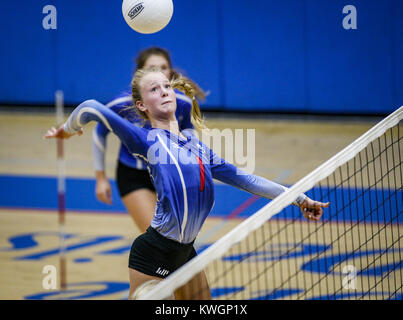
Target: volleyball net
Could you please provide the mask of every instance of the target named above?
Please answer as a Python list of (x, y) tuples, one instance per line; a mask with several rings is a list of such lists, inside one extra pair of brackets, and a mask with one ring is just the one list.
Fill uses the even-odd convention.
[[(142, 299), (163, 299), (190, 280), (201, 271), (205, 271), (213, 299), (399, 299), (403, 299), (402, 284), (402, 239), (400, 227), (403, 221), (402, 174), (402, 127), (403, 107), (401, 107), (330, 159), (299, 181), (289, 189), (200, 253), (193, 259), (162, 281)], [(302, 215), (298, 207), (291, 205), (300, 193), (305, 193), (312, 199), (330, 203), (319, 222), (308, 221)], [(195, 298), (205, 289), (194, 282), (192, 292)]]

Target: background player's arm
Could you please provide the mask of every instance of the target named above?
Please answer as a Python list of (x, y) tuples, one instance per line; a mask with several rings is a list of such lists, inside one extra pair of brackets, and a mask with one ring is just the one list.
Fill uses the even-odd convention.
[(94, 159), (94, 165), (95, 171), (105, 171), (105, 154), (107, 146), (107, 141), (106, 143), (107, 136), (110, 132), (106, 126), (102, 123), (97, 123), (93, 131), (92, 136), (92, 147)]
[(95, 193), (98, 200), (104, 203), (108, 204), (112, 204), (112, 199), (111, 186), (107, 178), (105, 171), (105, 153), (107, 145), (106, 140), (107, 136), (110, 132), (106, 126), (102, 123), (97, 123), (93, 131), (92, 140), (93, 154), (94, 158), (95, 176), (96, 180)]
[[(106, 138), (110, 132), (106, 126), (102, 123), (97, 123), (93, 131), (92, 141), (96, 182), (95, 191), (97, 199), (103, 203), (112, 204), (112, 199), (111, 186), (107, 178), (105, 170), (105, 155), (107, 148)], [(128, 108), (132, 105), (131, 95), (127, 94), (119, 96), (106, 105), (111, 110), (120, 116), (124, 118), (128, 117), (128, 121), (135, 122), (137, 115)]]

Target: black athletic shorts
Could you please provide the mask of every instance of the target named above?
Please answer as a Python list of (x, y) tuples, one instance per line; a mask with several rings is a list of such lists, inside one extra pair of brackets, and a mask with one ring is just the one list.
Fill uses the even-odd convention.
[(178, 242), (167, 238), (163, 236), (153, 228), (149, 227), (145, 233), (136, 238), (131, 247), (129, 259), (129, 268), (134, 269), (145, 274), (162, 278), (166, 277), (197, 255), (192, 243), (184, 244)]
[(117, 184), (121, 198), (133, 191), (144, 188), (148, 189), (155, 192), (155, 188), (152, 181), (150, 176), (148, 170), (141, 170), (129, 167), (118, 161), (116, 173), (116, 178)]

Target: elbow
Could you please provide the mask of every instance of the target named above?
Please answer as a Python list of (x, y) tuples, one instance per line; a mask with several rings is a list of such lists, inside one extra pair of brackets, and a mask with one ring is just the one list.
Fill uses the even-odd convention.
[(99, 102), (97, 100), (93, 99), (89, 99), (87, 100), (86, 100), (82, 103), (80, 104), (83, 106), (93, 106), (94, 104), (98, 104)]
[(81, 108), (86, 107), (93, 107), (101, 105), (97, 100), (93, 99), (89, 99), (79, 104), (81, 105), (77, 106)]

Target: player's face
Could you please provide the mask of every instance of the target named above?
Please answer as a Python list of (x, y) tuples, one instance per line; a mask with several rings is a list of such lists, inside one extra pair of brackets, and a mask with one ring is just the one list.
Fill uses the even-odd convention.
[(150, 68), (155, 67), (161, 69), (161, 70), (168, 79), (170, 79), (171, 73), (171, 69), (168, 62), (163, 56), (159, 55), (151, 55), (146, 61), (144, 65), (144, 68)]
[(152, 72), (147, 74), (140, 80), (140, 91), (142, 100), (138, 106), (139, 109), (147, 113), (150, 119), (170, 119), (175, 116), (176, 106), (176, 98), (175, 93), (168, 78), (162, 72)]

